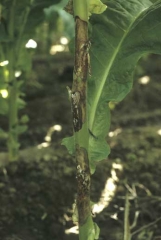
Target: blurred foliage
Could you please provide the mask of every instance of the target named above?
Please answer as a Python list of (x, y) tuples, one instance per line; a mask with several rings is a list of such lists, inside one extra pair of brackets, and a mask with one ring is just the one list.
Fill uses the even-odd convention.
[[(25, 80), (24, 76), (31, 71), (32, 64), (31, 63), (33, 52), (31, 49), (25, 49), (27, 48), (26, 44), (29, 39), (34, 38), (37, 26), (44, 22), (45, 18), (45, 14), (44, 9), (49, 7), (60, 2), (60, 0), (25, 0), (21, 1), (11, 0), (2, 0), (0, 4), (0, 28), (1, 32), (0, 37), (0, 88), (1, 92), (6, 91), (8, 95), (4, 97), (1, 93), (0, 98), (0, 114), (6, 115), (8, 123), (8, 146), (9, 156), (10, 160), (17, 159), (18, 148), (20, 145), (18, 142), (18, 135), (26, 131), (27, 125), (23, 122), (19, 121), (18, 110), (22, 109), (26, 104), (22, 98), (26, 95), (22, 92), (23, 90), (24, 80)], [(17, 78), (16, 71), (20, 71), (20, 75)], [(1, 133), (4, 134), (2, 130)]]
[(55, 44), (60, 44), (60, 38), (62, 37), (66, 37), (69, 41), (73, 38), (74, 34), (74, 21), (73, 17), (64, 10), (64, 8), (67, 2), (67, 0), (63, 0), (58, 4), (54, 5), (44, 9), (45, 16), (45, 20), (43, 24), (38, 27), (37, 30), (36, 39), (39, 44), (38, 43), (37, 53), (44, 53), (49, 54), (51, 46)]

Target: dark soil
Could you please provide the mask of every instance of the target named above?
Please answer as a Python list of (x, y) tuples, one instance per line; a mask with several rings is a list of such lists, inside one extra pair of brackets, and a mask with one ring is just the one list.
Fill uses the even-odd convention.
[[(70, 105), (67, 94), (66, 85), (71, 86), (72, 70), (71, 64), (61, 66), (61, 71), (59, 66), (53, 67), (54, 63), (36, 59), (34, 63), (33, 72), (29, 82), (26, 85), (26, 94), (27, 108), (20, 113), (26, 112), (30, 119), (28, 131), (20, 137), (21, 147), (19, 161), (11, 163), (7, 166), (1, 167), (0, 172), (0, 240), (78, 240), (78, 235), (73, 233), (69, 234), (67, 230), (74, 226), (72, 219), (72, 205), (76, 196), (75, 161), (73, 157), (68, 154), (66, 149), (61, 144), (61, 138), (72, 135), (72, 125), (70, 109)], [(123, 240), (124, 228), (125, 196), (128, 192), (130, 205), (129, 224), (134, 226), (131, 231), (132, 233), (132, 240), (161, 240), (161, 135), (157, 134), (161, 126), (160, 122), (161, 116), (161, 86), (160, 82), (161, 74), (161, 58), (157, 56), (153, 55), (141, 60), (139, 65), (136, 69), (134, 89), (132, 91), (122, 103), (112, 103), (112, 117), (111, 132), (113, 132), (113, 137), (107, 137), (107, 141), (112, 149), (109, 158), (99, 163), (96, 172), (92, 177), (91, 196), (92, 201), (98, 202), (107, 179), (111, 177), (111, 170), (113, 163), (119, 164), (123, 167), (123, 171), (117, 170), (116, 174), (119, 181), (116, 181), (117, 187), (115, 195), (101, 213), (97, 214), (94, 218), (101, 230), (100, 240)], [(49, 128), (56, 124), (62, 125), (62, 131), (53, 133), (52, 138), (51, 146), (39, 150), (38, 146), (43, 142)], [(149, 75), (151, 79), (149, 83), (145, 85), (138, 83), (138, 78), (145, 75)], [(1, 118), (1, 126), (6, 129), (6, 118)], [(3, 142), (0, 147), (3, 152), (5, 149), (5, 145)], [(32, 77), (36, 83), (31, 85)]]

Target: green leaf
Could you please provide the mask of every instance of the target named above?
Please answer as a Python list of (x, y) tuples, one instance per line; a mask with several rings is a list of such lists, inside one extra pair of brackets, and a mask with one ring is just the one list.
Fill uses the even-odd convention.
[(74, 136), (70, 137), (68, 137), (63, 139), (61, 145), (63, 145), (67, 148), (68, 152), (72, 155), (75, 153), (74, 140)]
[(82, 240), (95, 240), (99, 239), (99, 236), (100, 230), (96, 223), (94, 222), (93, 221), (90, 215), (86, 220), (86, 222), (82, 225), (79, 226), (79, 239)]
[(90, 171), (92, 175), (95, 171), (96, 166), (97, 162), (107, 158), (108, 154), (109, 156), (110, 150), (110, 149), (105, 139), (96, 139), (92, 137), (91, 137), (89, 141), (89, 155)]
[(17, 103), (18, 109), (22, 109), (26, 106), (26, 102), (22, 99), (21, 98), (17, 98)]
[[(16, 142), (13, 138), (12, 141), (12, 148), (14, 152), (14, 157), (16, 154), (16, 153), (18, 150), (20, 146), (20, 143)], [(9, 144), (8, 142), (7, 145)]]
[(28, 126), (26, 125), (19, 125), (16, 127), (16, 131), (19, 135), (25, 132), (28, 128)]
[(29, 119), (28, 115), (24, 114), (26, 115), (21, 116), (20, 121), (20, 123), (24, 124), (28, 122), (29, 120)]
[(7, 28), (5, 20), (4, 21), (3, 17), (0, 23), (0, 42), (8, 42), (10, 40), (8, 35), (7, 32)]
[(89, 16), (91, 16), (91, 14), (95, 13), (96, 14), (100, 14), (104, 12), (106, 9), (108, 7), (99, 0), (90, 0), (89, 3)]
[(7, 100), (1, 97), (1, 93), (0, 95), (0, 114), (5, 115), (8, 113), (8, 104)]
[(110, 1), (102, 1), (109, 6), (104, 13), (100, 15), (91, 16), (91, 24), (93, 25), (92, 34), (91, 61), (92, 77), (89, 77), (88, 82), (88, 101), (89, 123), (89, 128), (93, 135), (99, 140), (95, 141), (90, 137), (90, 165), (92, 166), (94, 162), (100, 160), (101, 153), (103, 151), (102, 158), (110, 151), (105, 146), (105, 136), (107, 135), (110, 123), (109, 110), (107, 104), (111, 101), (121, 101), (130, 91), (133, 85), (133, 74), (137, 62), (145, 53), (156, 53), (161, 54), (161, 0), (153, 4), (150, 0), (139, 1), (141, 0), (133, 0), (129, 1), (125, 0), (112, 0)]
[(32, 55), (31, 55), (29, 50), (23, 47), (21, 51), (20, 52), (20, 53), (17, 64), (17, 69), (21, 69), (21, 70), (26, 72), (30, 72), (32, 67), (32, 60), (31, 62), (32, 58)]
[[(17, 80), (17, 88), (19, 89), (23, 86), (24, 82), (23, 80), (19, 80), (18, 82)], [(21, 91), (20, 92), (21, 94)]]
[(0, 128), (0, 139), (7, 139), (8, 135), (9, 134)]
[(9, 85), (5, 83), (7, 82), (1, 81), (3, 79), (0, 79), (0, 90), (5, 89), (7, 89), (7, 85)]

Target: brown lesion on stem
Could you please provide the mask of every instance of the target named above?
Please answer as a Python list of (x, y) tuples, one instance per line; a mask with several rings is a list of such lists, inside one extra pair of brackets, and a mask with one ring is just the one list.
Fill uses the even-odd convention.
[(77, 166), (77, 174), (76, 176), (78, 185), (77, 194), (77, 205), (79, 220), (79, 225), (83, 225), (88, 217), (90, 214), (91, 216), (90, 201), (90, 173), (88, 160), (88, 156), (87, 151), (83, 148), (82, 148), (77, 145), (76, 148), (76, 159), (79, 164)]
[[(86, 120), (86, 82), (89, 70), (89, 52), (88, 54), (89, 49), (88, 28), (88, 23), (82, 20), (78, 17), (75, 17), (75, 34), (76, 32), (75, 39), (75, 60), (74, 65), (73, 80), (72, 93), (75, 94), (76, 92), (77, 96), (79, 93), (79, 101), (77, 105), (78, 105), (79, 114), (76, 114), (76, 112), (74, 108), (72, 108), (73, 110), (73, 122), (74, 120), (78, 121), (77, 125), (79, 125), (79, 126), (78, 130), (76, 127), (75, 131), (79, 131), (81, 129), (82, 125)], [(81, 116), (78, 119), (74, 117), (77, 115)], [(73, 101), (72, 104), (73, 106)], [(74, 122), (73, 123), (75, 126)]]
[[(91, 214), (90, 203), (90, 172), (89, 165), (88, 154), (86, 149), (80, 146), (79, 142), (79, 138), (82, 134), (81, 130), (84, 123), (87, 122), (86, 98), (87, 84), (87, 79), (89, 71), (89, 55), (88, 50), (89, 52), (88, 28), (88, 23), (82, 20), (76, 16), (75, 19), (75, 62), (73, 74), (73, 83), (71, 96), (73, 119), (74, 132), (77, 133), (77, 139), (75, 139), (76, 156), (77, 170), (77, 176), (76, 174), (78, 187), (77, 196), (77, 205), (79, 222), (79, 226), (83, 225)], [(85, 141), (88, 141), (88, 126), (83, 137), (84, 137)]]
[(75, 30), (76, 34), (75, 39), (75, 54), (76, 52), (75, 60), (74, 73), (76, 76), (76, 78), (78, 78), (82, 80), (85, 83), (88, 75), (89, 62), (88, 64), (88, 50), (89, 46), (88, 31), (88, 24), (87, 22), (82, 20), (78, 17), (76, 17), (75, 20), (76, 25), (75, 26)]

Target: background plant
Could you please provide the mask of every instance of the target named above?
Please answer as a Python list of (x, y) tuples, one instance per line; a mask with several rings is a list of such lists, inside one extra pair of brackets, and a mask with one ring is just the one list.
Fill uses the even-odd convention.
[(18, 140), (18, 136), (25, 131), (26, 131), (27, 127), (26, 122), (27, 124), (28, 119), (27, 115), (24, 115), (19, 118), (18, 114), (18, 110), (25, 106), (25, 101), (21, 98), (25, 97), (22, 91), (22, 86), (24, 83), (20, 75), (19, 79), (16, 78), (17, 74), (23, 72), (29, 72), (31, 69), (31, 60), (32, 54), (25, 47), (25, 45), (30, 38), (33, 37), (36, 27), (45, 19), (44, 8), (50, 7), (53, 3), (57, 3), (60, 1), (44, 1), (34, 0), (36, 1), (29, 0), (23, 1), (9, 0), (7, 1), (1, 1), (0, 8), (0, 18), (1, 22), (0, 27), (1, 34), (0, 35), (0, 60), (1, 64), (0, 75), (1, 73), (0, 86), (1, 92), (8, 91), (8, 98), (4, 99), (2, 95), (0, 98), (0, 114), (7, 115), (9, 123), (8, 136), (1, 130), (1, 136), (8, 138), (7, 142), (10, 161), (17, 160), (18, 156), (18, 151), (20, 144)]

